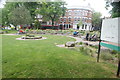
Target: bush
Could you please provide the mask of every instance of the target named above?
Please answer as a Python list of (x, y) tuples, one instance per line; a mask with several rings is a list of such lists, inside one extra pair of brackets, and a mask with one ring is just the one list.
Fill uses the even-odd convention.
[(108, 53), (101, 53), (101, 58), (104, 60), (113, 60), (114, 58), (112, 54)]

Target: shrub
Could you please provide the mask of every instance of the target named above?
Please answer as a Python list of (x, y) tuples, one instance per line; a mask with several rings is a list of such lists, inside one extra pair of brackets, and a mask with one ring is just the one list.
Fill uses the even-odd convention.
[(119, 53), (115, 50), (112, 50), (111, 53), (112, 54), (116, 54)]
[(112, 54), (108, 53), (101, 53), (101, 58), (104, 60), (113, 60), (114, 58)]

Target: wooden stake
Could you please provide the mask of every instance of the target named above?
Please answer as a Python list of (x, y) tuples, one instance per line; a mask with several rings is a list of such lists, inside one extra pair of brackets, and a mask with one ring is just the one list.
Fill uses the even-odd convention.
[(100, 37), (98, 50), (97, 62), (99, 62), (100, 53), (101, 47), (100, 42), (101, 44), (102, 39), (101, 41), (101, 31), (102, 27), (101, 26), (100, 33)]
[(118, 52), (118, 68), (117, 73), (117, 77), (119, 77), (120, 71), (120, 54)]
[(101, 49), (101, 44), (100, 46), (101, 40), (99, 40), (99, 46), (98, 51), (97, 62), (99, 62), (100, 53)]

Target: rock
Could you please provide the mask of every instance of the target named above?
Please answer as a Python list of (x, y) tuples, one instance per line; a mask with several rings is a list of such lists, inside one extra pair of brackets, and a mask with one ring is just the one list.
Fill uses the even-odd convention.
[(31, 37), (25, 36), (27, 37), (23, 36), (22, 35), (21, 39), (41, 39), (43, 37), (41, 36)]
[(83, 44), (88, 45), (88, 43), (86, 42)]
[(22, 36), (21, 39), (25, 39), (25, 36)]
[(75, 42), (68, 42), (64, 45), (67, 47), (75, 47)]
[(113, 58), (114, 61), (118, 61), (118, 58)]
[(93, 44), (89, 44), (89, 46), (93, 46)]
[(99, 44), (91, 44), (94, 46), (99, 46)]
[(74, 47), (84, 47), (84, 45), (77, 45)]

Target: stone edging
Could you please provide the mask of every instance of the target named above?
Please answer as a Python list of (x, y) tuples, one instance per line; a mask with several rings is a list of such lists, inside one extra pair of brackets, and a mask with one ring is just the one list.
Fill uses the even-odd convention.
[(40, 38), (42, 39), (26, 39), (16, 38), (16, 40), (43, 40), (48, 38), (44, 37)]

